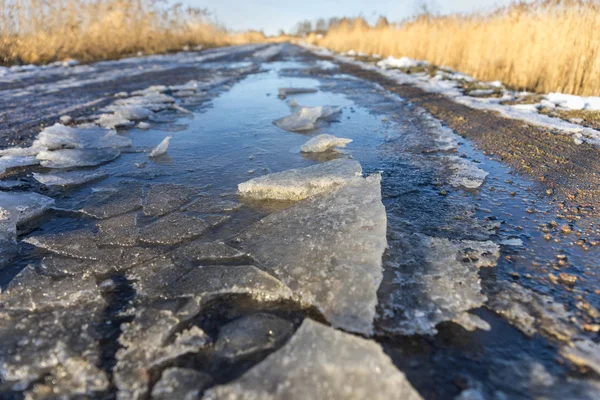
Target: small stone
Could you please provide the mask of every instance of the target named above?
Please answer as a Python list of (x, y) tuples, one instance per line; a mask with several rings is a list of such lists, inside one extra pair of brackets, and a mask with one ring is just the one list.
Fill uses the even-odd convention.
[(562, 233), (566, 234), (570, 234), (572, 231), (569, 225), (565, 224), (563, 225), (562, 225), (560, 229)]
[(564, 284), (570, 285), (574, 285), (578, 279), (577, 276), (571, 275), (563, 272), (559, 274), (559, 280)]

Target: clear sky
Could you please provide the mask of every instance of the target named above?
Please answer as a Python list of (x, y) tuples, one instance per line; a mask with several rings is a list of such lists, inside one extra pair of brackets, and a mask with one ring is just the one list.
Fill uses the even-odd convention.
[[(205, 8), (212, 12), (217, 19), (227, 27), (234, 30), (262, 30), (267, 34), (276, 34), (281, 29), (288, 31), (292, 30), (298, 21), (308, 19), (313, 21), (322, 17), (327, 19), (331, 17), (354, 16), (361, 14), (371, 22), (375, 20), (379, 15), (384, 15), (391, 21), (398, 21), (410, 16), (415, 13), (421, 0), (274, 0), (180, 0), (186, 5)], [(439, 13), (466, 12), (492, 9), (496, 6), (509, 4), (512, 0), (424, 0), (433, 5), (434, 10)]]

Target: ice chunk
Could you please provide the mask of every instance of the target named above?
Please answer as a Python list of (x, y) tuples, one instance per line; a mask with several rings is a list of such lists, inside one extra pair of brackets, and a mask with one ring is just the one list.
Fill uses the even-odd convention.
[(247, 261), (248, 256), (240, 251), (229, 246), (222, 242), (203, 242), (196, 240), (186, 245), (178, 247), (173, 254), (174, 259), (198, 262), (204, 265), (211, 264), (221, 264), (225, 263)]
[(291, 322), (271, 314), (263, 313), (258, 313), (239, 318), (225, 325), (220, 329), (218, 338), (215, 343), (214, 350), (216, 356), (231, 361), (235, 361), (252, 354), (278, 348), (294, 333), (294, 324)]
[(279, 88), (278, 93), (279, 91), (279, 96), (281, 99), (285, 99), (288, 95), (303, 94), (309, 93), (313, 93), (317, 92), (317, 88), (296, 88), (289, 87), (285, 88)]
[(136, 224), (136, 214), (127, 214), (103, 220), (97, 224), (99, 231), (96, 237), (97, 243), (102, 246), (134, 246), (137, 241), (139, 233)]
[(135, 319), (130, 323), (122, 324), (123, 333), (119, 338), (119, 343), (123, 346), (116, 354), (117, 364), (114, 370), (114, 378), (115, 384), (118, 389), (118, 399), (125, 400), (146, 399), (150, 389), (151, 371), (173, 361), (183, 355), (198, 352), (209, 344), (210, 338), (199, 328), (194, 326), (189, 329), (181, 331), (180, 325), (193, 316), (183, 311), (165, 309), (143, 308), (136, 312)]
[(301, 326), (286, 345), (231, 383), (210, 389), (204, 396), (206, 400), (229, 399), (269, 399), (273, 400), (318, 399), (340, 400), (359, 399), (381, 399), (416, 400), (421, 398), (402, 373), (394, 365), (378, 344), (325, 326), (306, 318)]
[(159, 380), (154, 386), (152, 390), (152, 400), (171, 400), (175, 399), (184, 400), (194, 400), (200, 398), (200, 394), (208, 387), (212, 384), (212, 377), (205, 373), (191, 369), (172, 367), (164, 370)]
[(274, 121), (274, 123), (282, 129), (294, 132), (314, 129), (318, 119), (328, 119), (341, 112), (341, 108), (334, 106), (325, 106), (323, 107), (319, 106), (317, 107), (299, 107), (290, 115)]
[[(68, 394), (62, 397), (93, 397), (93, 392), (105, 390), (108, 386), (108, 379), (104, 372), (96, 367), (100, 361), (100, 352), (98, 348), (96, 327), (102, 324), (103, 311), (107, 304), (103, 302), (96, 307), (63, 309), (46, 312), (24, 312), (6, 311), (0, 312), (0, 377), (5, 387), (19, 392), (31, 386), (33, 382), (45, 383), (44, 376), (53, 388), (63, 387)], [(79, 384), (69, 387), (62, 386), (68, 382), (78, 382)]]
[(403, 69), (429, 65), (426, 61), (415, 60), (407, 57), (396, 58), (389, 56), (388, 58), (380, 61), (375, 65), (385, 69), (396, 68)]
[(457, 156), (445, 156), (444, 158), (448, 163), (448, 167), (452, 174), (449, 179), (449, 184), (455, 187), (464, 187), (470, 189), (475, 189), (481, 186), (486, 178), (489, 174), (485, 171), (477, 167), (473, 162)]
[(71, 149), (102, 148), (113, 148), (128, 147), (132, 145), (131, 140), (125, 137), (118, 135), (117, 132), (111, 129), (95, 128), (72, 128), (58, 123), (50, 127), (45, 128), (37, 137), (32, 146), (35, 148), (53, 150), (66, 148)]
[(5, 155), (0, 158), (0, 176), (4, 175), (7, 169), (18, 167), (35, 165), (39, 164), (39, 160), (34, 156), (31, 155), (27, 156), (17, 156)]
[(33, 173), (33, 177), (39, 182), (47, 186), (72, 186), (79, 185), (108, 177), (107, 172), (81, 171), (71, 171), (67, 172), (51, 174)]
[(150, 152), (149, 156), (152, 157), (156, 157), (161, 155), (166, 154), (169, 145), (169, 141), (173, 137), (170, 135), (166, 137)]
[(11, 219), (17, 226), (41, 215), (54, 205), (54, 199), (32, 192), (0, 192), (0, 204), (4, 210), (8, 211)]
[(577, 341), (570, 346), (564, 346), (560, 351), (561, 355), (576, 365), (589, 367), (598, 374), (600, 374), (600, 345), (586, 338), (585, 340)]
[(94, 166), (106, 163), (115, 159), (120, 156), (120, 151), (116, 149), (67, 149), (51, 151), (41, 151), (36, 157), (42, 166), (50, 168), (61, 168), (84, 167)]
[(151, 216), (161, 216), (176, 210), (190, 201), (198, 192), (196, 189), (187, 186), (174, 184), (159, 184), (151, 187), (147, 195), (143, 206), (144, 214)]
[(128, 213), (142, 208), (142, 189), (141, 185), (129, 185), (129, 188), (120, 188), (115, 192), (99, 193), (103, 195), (107, 194), (109, 195), (93, 202), (80, 210), (83, 213), (99, 219), (110, 218), (119, 215)]
[(326, 192), (349, 182), (362, 174), (362, 168), (358, 162), (346, 159), (340, 159), (299, 169), (293, 169), (256, 178), (238, 185), (238, 194), (247, 197), (257, 199), (290, 200), (300, 200), (317, 194)]
[(577, 333), (577, 329), (570, 323), (571, 314), (560, 303), (556, 303), (551, 297), (533, 292), (515, 283), (503, 282), (498, 282), (490, 289), (488, 307), (501, 315), (527, 335), (532, 336), (537, 333), (567, 342)]
[(351, 143), (353, 139), (339, 138), (333, 135), (326, 134), (322, 134), (309, 139), (305, 144), (301, 146), (301, 151), (306, 153), (317, 152), (323, 152), (332, 149), (336, 147), (346, 147), (346, 144)]
[(93, 277), (68, 277), (58, 280), (37, 273), (33, 266), (29, 265), (20, 272), (10, 283), (5, 292), (0, 294), (0, 302), (5, 310), (24, 311), (34, 312), (39, 311), (47, 311), (62, 308), (68, 308), (88, 303), (101, 305), (104, 301)]
[(112, 129), (117, 128), (121, 128), (133, 126), (135, 123), (132, 121), (117, 113), (110, 114), (101, 114), (94, 122), (98, 125), (102, 127)]
[(181, 213), (172, 213), (145, 227), (140, 230), (140, 241), (151, 244), (166, 245), (172, 245), (180, 243), (184, 241), (201, 235), (207, 230), (208, 226), (202, 219)]
[(149, 92), (140, 96), (136, 96), (132, 97), (119, 99), (114, 102), (112, 106), (136, 106), (143, 107), (155, 112), (171, 108), (173, 103), (175, 103), (176, 100), (172, 97), (162, 93), (153, 92)]
[(384, 206), (381, 201), (380, 176), (374, 175), (366, 178), (354, 177), (349, 183), (321, 196), (313, 196), (287, 209), (270, 215), (249, 228), (236, 238), (239, 248), (248, 253), (266, 270), (273, 274), (294, 291), (306, 302), (315, 305), (333, 326), (370, 335), (377, 302), (377, 290), (382, 278), (382, 255), (387, 245), (386, 234), (387, 220)]
[(384, 266), (390, 278), (384, 280), (380, 289), (380, 328), (385, 332), (407, 335), (420, 334), (436, 334), (435, 326), (444, 321), (453, 321), (472, 331), (476, 328), (489, 329), (489, 325), (467, 311), (483, 305), (487, 298), (482, 293), (478, 268), (495, 266), (499, 255), (499, 247), (492, 242), (464, 241), (435, 238), (419, 234), (406, 234), (392, 230), (391, 238)]

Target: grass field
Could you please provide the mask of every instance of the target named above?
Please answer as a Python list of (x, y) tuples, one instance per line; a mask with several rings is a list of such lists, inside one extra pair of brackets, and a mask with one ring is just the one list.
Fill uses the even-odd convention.
[(249, 32), (241, 34), (231, 34), (210, 21), (205, 11), (177, 6), (167, 8), (156, 0), (0, 0), (0, 64), (29, 63), (43, 63), (70, 58), (86, 61), (116, 58), (140, 52), (147, 54), (165, 52), (180, 49), (185, 46), (218, 46), (263, 41), (265, 36), (257, 32)]
[(398, 57), (403, 56), (427, 61), (439, 66), (448, 66), (458, 71), (469, 74), (481, 80), (500, 80), (515, 88), (545, 93), (554, 91), (580, 95), (600, 95), (600, 5), (599, 0), (547, 0), (527, 5), (521, 3), (486, 14), (439, 16), (423, 15), (417, 18), (397, 24), (380, 24), (372, 28), (362, 20), (345, 20), (321, 38), (313, 33), (307, 38), (309, 42), (338, 51), (353, 50), (364, 53)]

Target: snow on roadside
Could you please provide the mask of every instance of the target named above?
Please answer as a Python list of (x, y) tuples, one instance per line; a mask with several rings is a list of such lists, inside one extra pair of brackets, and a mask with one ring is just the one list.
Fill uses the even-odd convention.
[[(303, 43), (301, 45), (318, 55), (333, 57), (336, 60), (358, 66), (366, 70), (376, 71), (386, 77), (394, 80), (400, 84), (406, 84), (414, 86), (431, 93), (439, 93), (459, 103), (475, 109), (496, 111), (508, 118), (519, 120), (535, 125), (572, 135), (575, 143), (579, 144), (587, 142), (600, 147), (600, 131), (558, 118), (538, 113), (543, 108), (559, 108), (567, 110), (577, 110), (600, 111), (600, 96), (585, 97), (558, 93), (549, 93), (539, 103), (510, 105), (500, 104), (504, 101), (517, 99), (523, 94), (505, 89), (504, 94), (501, 98), (483, 97), (477, 97), (465, 94), (459, 86), (460, 81), (475, 82), (472, 77), (453, 71), (444, 66), (432, 77), (424, 73), (408, 74), (396, 69), (428, 65), (425, 61), (418, 61), (404, 57), (397, 59), (390, 57), (374, 64), (353, 59), (357, 52), (349, 52), (338, 54), (324, 48)], [(487, 86), (491, 89), (504, 87), (498, 80), (493, 82), (478, 82), (483, 86)], [(485, 94), (482, 89), (470, 91), (471, 94), (480, 95)]]

